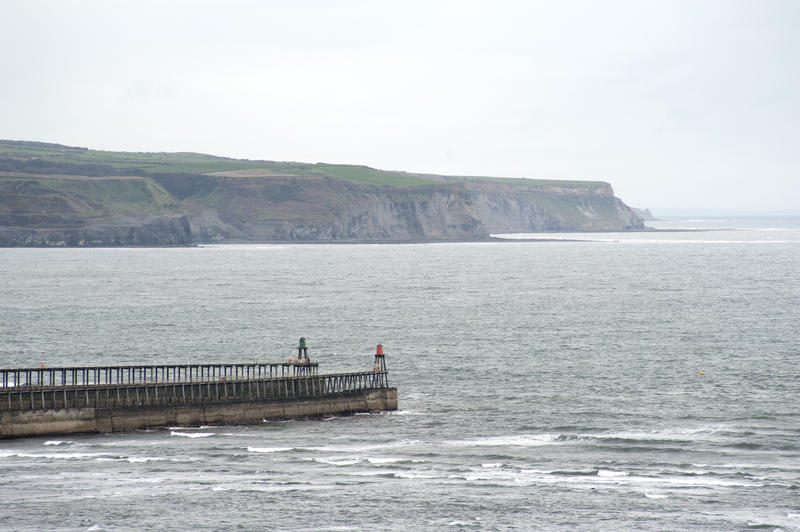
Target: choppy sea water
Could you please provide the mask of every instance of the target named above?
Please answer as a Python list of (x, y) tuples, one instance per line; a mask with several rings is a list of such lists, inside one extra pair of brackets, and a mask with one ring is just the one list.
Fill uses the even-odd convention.
[(399, 412), (266, 423), (253, 426), (175, 427), (127, 434), (85, 435), (0, 441), (0, 528), (6, 530), (206, 529), (335, 530), (800, 530), (800, 219), (773, 220), (673, 220), (650, 225), (718, 229), (711, 232), (561, 235), (585, 241), (402, 245), (219, 246), (190, 249), (0, 249), (0, 366), (276, 361), (288, 358), (300, 335), (309, 339), (310, 355), (326, 371), (370, 368), (375, 343), (385, 345), (391, 384), (399, 388)]

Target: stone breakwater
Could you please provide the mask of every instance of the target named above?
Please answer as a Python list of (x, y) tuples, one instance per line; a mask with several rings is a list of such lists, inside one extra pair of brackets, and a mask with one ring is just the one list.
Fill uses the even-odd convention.
[(385, 370), (319, 375), (316, 364), (226, 364), (191, 366), (136, 366), (93, 368), (49, 368), (0, 370), (0, 438), (63, 434), (131, 431), (136, 429), (225, 424), (256, 424), (268, 419), (285, 419), (397, 410), (397, 389), (388, 387), (388, 376)]

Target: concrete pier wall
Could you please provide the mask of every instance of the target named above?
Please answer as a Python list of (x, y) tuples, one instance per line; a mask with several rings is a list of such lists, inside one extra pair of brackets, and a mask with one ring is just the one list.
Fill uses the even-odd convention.
[[(301, 418), (394, 410), (398, 408), (397, 389), (384, 387), (306, 397), (241, 400), (218, 402), (166, 404), (146, 406), (98, 406), (73, 408), (10, 410), (0, 412), (0, 438), (8, 438), (77, 433), (104, 433), (173, 426), (223, 425), (236, 424), (257, 424), (266, 419)], [(47, 405), (48, 400), (42, 400), (42, 406)]]

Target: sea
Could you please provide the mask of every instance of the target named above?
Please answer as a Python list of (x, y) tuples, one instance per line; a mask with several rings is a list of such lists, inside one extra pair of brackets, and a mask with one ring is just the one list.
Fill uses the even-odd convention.
[(398, 411), (234, 426), (172, 427), (128, 433), (58, 436), (0, 440), (0, 530), (603, 530), (800, 531), (800, 218), (674, 218), (648, 223), (656, 232), (506, 235), (506, 242), (381, 245), (213, 245), (190, 248), (0, 249), (0, 367), (206, 363), (286, 360), (294, 354), (299, 337), (307, 337), (310, 358), (325, 372), (371, 369), (376, 344), (385, 346), (390, 385), (399, 389)]

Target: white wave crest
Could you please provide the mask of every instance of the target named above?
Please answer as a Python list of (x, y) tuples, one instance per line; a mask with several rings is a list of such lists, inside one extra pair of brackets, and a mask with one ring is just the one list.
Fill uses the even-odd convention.
[(374, 464), (388, 464), (400, 462), (405, 460), (405, 458), (399, 457), (373, 457), (371, 458), (367, 458), (367, 462)]
[(363, 462), (363, 460), (357, 457), (341, 457), (337, 458), (331, 457), (318, 457), (316, 458), (312, 458), (311, 461), (330, 465), (338, 466), (342, 466), (353, 465)]
[(362, 445), (334, 444), (317, 447), (305, 447), (301, 449), (316, 452), (335, 452), (358, 453), (363, 453), (373, 451), (384, 451), (391, 448), (406, 447), (420, 444), (425, 442), (418, 440), (398, 440), (394, 441), (378, 443), (374, 444)]
[(260, 453), (269, 453), (284, 452), (289, 451), (293, 449), (292, 447), (247, 447), (247, 452)]
[(610, 470), (599, 469), (597, 472), (597, 476), (602, 477), (620, 477), (629, 475), (627, 472)]
[(188, 433), (175, 431), (171, 431), (171, 436), (175, 436), (191, 438), (199, 438), (210, 437), (215, 435), (215, 433), (208, 433), (200, 432)]
[(465, 447), (474, 446), (510, 446), (527, 447), (549, 445), (557, 441), (558, 435), (548, 434), (529, 434), (527, 435), (517, 435), (497, 436), (466, 440), (453, 440), (446, 442), (449, 445)]
[(104, 453), (69, 453), (65, 452), (61, 453), (33, 453), (17, 452), (4, 450), (0, 450), (0, 458), (7, 458), (14, 457), (40, 459), (84, 459), (88, 458), (95, 459), (103, 457), (115, 458), (115, 455)]

